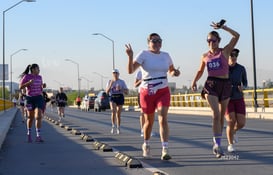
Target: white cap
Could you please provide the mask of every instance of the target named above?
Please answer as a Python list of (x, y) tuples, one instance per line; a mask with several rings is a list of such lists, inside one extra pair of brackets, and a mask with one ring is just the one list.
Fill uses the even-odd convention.
[(112, 73), (119, 73), (119, 70), (118, 69), (114, 69), (113, 68)]

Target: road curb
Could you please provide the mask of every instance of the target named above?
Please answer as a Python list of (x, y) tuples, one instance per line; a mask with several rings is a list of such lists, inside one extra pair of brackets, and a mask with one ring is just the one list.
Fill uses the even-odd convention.
[(12, 108), (4, 112), (1, 112), (0, 117), (0, 150), (1, 148), (3, 143), (9, 130), (12, 123), (19, 109), (17, 108)]
[[(68, 132), (69, 130), (71, 134), (76, 135), (80, 135), (80, 139), (86, 142), (91, 142), (92, 140), (93, 144), (92, 145), (95, 150), (99, 150), (103, 152), (113, 152), (113, 147), (109, 145), (106, 143), (104, 143), (92, 138), (91, 136), (80, 132), (79, 130), (71, 128), (70, 126), (59, 123), (58, 122), (58, 126), (65, 128)], [(119, 163), (129, 168), (143, 168), (142, 163), (137, 159), (127, 154), (121, 152), (117, 152), (114, 156)], [(56, 122), (50, 117), (45, 117), (46, 119), (52, 123)]]
[(129, 168), (143, 168), (143, 167), (140, 161), (137, 159), (126, 154), (121, 152), (117, 152), (115, 156), (115, 157), (118, 161), (121, 164), (128, 167)]

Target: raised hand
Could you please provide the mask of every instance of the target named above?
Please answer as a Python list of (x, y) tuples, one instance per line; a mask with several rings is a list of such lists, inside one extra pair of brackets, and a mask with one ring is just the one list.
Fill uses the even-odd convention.
[(133, 57), (133, 52), (132, 48), (130, 44), (125, 44), (126, 50), (127, 55), (131, 58)]

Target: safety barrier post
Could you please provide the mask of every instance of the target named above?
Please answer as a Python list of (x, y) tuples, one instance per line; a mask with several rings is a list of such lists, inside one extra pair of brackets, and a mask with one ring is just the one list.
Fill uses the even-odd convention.
[(171, 106), (175, 107), (175, 99), (173, 94), (171, 97)]
[(185, 97), (187, 98), (188, 106), (191, 107), (192, 106), (190, 98), (190, 96)]
[(186, 106), (185, 97), (186, 96), (182, 95), (182, 106), (185, 107)]
[(269, 107), (268, 95), (268, 91), (264, 90), (263, 93), (264, 107)]
[(193, 96), (194, 103), (194, 107), (198, 107), (198, 103), (197, 100), (199, 100), (195, 97), (198, 97), (196, 95), (194, 96), (193, 94), (192, 98)]

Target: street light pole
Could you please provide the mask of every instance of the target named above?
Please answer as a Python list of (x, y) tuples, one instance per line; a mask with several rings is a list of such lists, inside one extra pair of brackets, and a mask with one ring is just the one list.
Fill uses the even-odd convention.
[(65, 61), (69, 61), (77, 65), (77, 72), (78, 76), (77, 74), (78, 80), (78, 96), (80, 96), (80, 81), (79, 68), (79, 63), (76, 62), (70, 59), (65, 59)]
[(12, 83), (12, 72), (13, 74), (12, 69), (12, 59), (14, 55), (22, 51), (27, 51), (27, 49), (21, 49), (19, 50), (18, 50), (12, 54), (10, 56), (10, 99), (12, 99), (12, 90), (13, 92)]
[(254, 112), (257, 112), (258, 103), (257, 102), (257, 90), (256, 92), (257, 87), (256, 72), (256, 65), (255, 50), (255, 44), (254, 29), (254, 25), (253, 10), (253, 0), (250, 0), (251, 12), (251, 18), (252, 34), (252, 42), (253, 58), (253, 68), (254, 84)]
[(92, 73), (95, 74), (99, 76), (100, 76), (101, 80), (101, 90), (103, 90), (103, 78), (108, 78), (99, 73), (95, 72)]
[(112, 42), (112, 53), (113, 65), (113, 69), (115, 69), (115, 64), (114, 51), (114, 40), (113, 40), (105, 35), (100, 33), (93, 33), (93, 35), (99, 35), (107, 39)]
[(85, 77), (83, 76), (82, 76), (79, 78), (85, 79), (87, 82), (87, 91), (91, 90), (89, 88), (89, 83), (93, 82), (91, 81)]
[(7, 9), (3, 11), (3, 65), (1, 66), (3, 66), (2, 70), (3, 68), (3, 73), (2, 82), (3, 80), (2, 89), (2, 97), (4, 101), (3, 104), (3, 108), (4, 112), (6, 108), (5, 101), (5, 13), (9, 11), (10, 10), (23, 2), (35, 2), (35, 0), (22, 0), (20, 1)]

